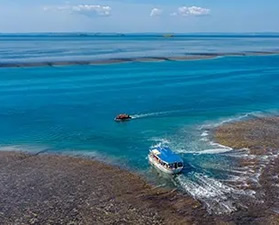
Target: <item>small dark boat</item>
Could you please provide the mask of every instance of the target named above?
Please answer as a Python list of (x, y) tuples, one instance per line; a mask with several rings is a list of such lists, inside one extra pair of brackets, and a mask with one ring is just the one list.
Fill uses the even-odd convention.
[(117, 122), (127, 121), (133, 118), (129, 115), (127, 114), (120, 114), (116, 116), (114, 120)]

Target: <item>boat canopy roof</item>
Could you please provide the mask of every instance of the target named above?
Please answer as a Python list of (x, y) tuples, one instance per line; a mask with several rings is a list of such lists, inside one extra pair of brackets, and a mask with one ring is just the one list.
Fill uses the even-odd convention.
[(163, 161), (169, 164), (172, 163), (183, 162), (182, 158), (173, 152), (170, 148), (166, 147), (156, 147), (151, 149), (152, 153), (154, 154)]

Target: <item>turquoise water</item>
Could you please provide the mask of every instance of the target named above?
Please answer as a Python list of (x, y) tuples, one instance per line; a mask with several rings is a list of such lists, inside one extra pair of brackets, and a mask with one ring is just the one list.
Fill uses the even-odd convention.
[[(213, 143), (206, 130), (228, 120), (240, 119), (267, 113), (276, 113), (279, 107), (279, 55), (269, 56), (237, 57), (223, 57), (207, 60), (176, 62), (168, 61), (162, 62), (142, 63), (136, 62), (110, 65), (20, 68), (0, 68), (0, 141), (2, 150), (44, 151), (71, 154), (83, 154), (97, 157), (123, 167), (138, 171), (149, 177), (161, 176), (152, 170), (148, 164), (146, 157), (151, 146), (162, 144), (168, 145), (185, 160), (186, 167), (182, 174), (170, 180), (176, 186), (210, 205), (214, 205), (214, 210), (219, 212), (234, 210), (231, 201), (227, 195), (238, 193), (234, 187), (227, 184), (223, 181), (250, 174), (238, 173), (236, 156), (231, 153), (229, 148)], [(124, 123), (115, 123), (113, 117), (122, 112), (131, 114), (135, 119)], [(23, 60), (25, 55), (20, 55)]]

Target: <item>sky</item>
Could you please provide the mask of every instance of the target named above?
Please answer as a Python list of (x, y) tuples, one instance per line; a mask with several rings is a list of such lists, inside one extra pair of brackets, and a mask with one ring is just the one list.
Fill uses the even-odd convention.
[(279, 0), (67, 0), (0, 0), (0, 33), (45, 32), (115, 32), (126, 33), (159, 32), (185, 33), (194, 32), (279, 32)]

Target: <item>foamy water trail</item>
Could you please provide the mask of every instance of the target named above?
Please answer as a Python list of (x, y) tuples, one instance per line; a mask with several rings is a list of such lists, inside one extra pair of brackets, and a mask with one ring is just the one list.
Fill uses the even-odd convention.
[(218, 127), (224, 124), (229, 123), (236, 121), (238, 121), (252, 117), (259, 117), (263, 116), (263, 114), (262, 112), (254, 111), (256, 112), (252, 112), (238, 115), (239, 116), (234, 116), (229, 118), (223, 119), (219, 121), (212, 123), (205, 124), (201, 126), (200, 125), (200, 130), (210, 129)]
[(242, 189), (235, 186), (226, 184), (226, 183), (216, 179), (212, 178), (205, 174), (195, 172), (191, 172), (189, 176), (180, 175), (175, 178), (176, 184), (193, 197), (201, 201), (206, 204), (209, 213), (220, 214), (228, 214), (236, 210), (236, 207), (240, 202), (244, 195), (247, 198), (254, 199), (255, 193), (256, 192), (248, 189)]
[[(211, 177), (210, 175), (206, 174), (208, 172), (202, 173), (193, 171), (189, 171), (191, 172), (181, 174), (174, 178), (174, 184), (183, 191), (186, 192), (196, 199), (202, 202), (206, 205), (209, 212), (217, 214), (225, 214), (230, 213), (236, 210), (234, 204), (233, 195), (237, 195), (239, 191), (224, 183), (223, 182)], [(230, 151), (231, 149), (218, 147), (220, 148), (194, 151), (173, 148), (173, 151), (180, 153), (197, 154), (216, 154), (227, 151)], [(170, 146), (174, 145), (173, 140), (162, 138), (152, 138), (157, 143), (153, 146), (171, 145)], [(191, 167), (195, 165), (189, 166)]]
[(204, 131), (201, 135), (201, 137), (205, 137), (208, 136), (208, 131)]
[(174, 110), (170, 111), (166, 111), (158, 112), (145, 113), (139, 114), (135, 114), (131, 115), (132, 119), (137, 119), (142, 118), (153, 117), (165, 115), (169, 115), (177, 113), (189, 112), (189, 110)]
[[(218, 168), (219, 172), (225, 175), (226, 178), (218, 179), (213, 178), (206, 174), (193, 173), (192, 177), (188, 177), (183, 175), (177, 177), (177, 182), (184, 190), (197, 199), (198, 199), (206, 204), (209, 211), (219, 214), (226, 213), (230, 213), (235, 210), (237, 205), (247, 207), (247, 203), (246, 200), (256, 201), (256, 196), (258, 188), (260, 185), (260, 178), (266, 166), (272, 164), (279, 155), (279, 153), (275, 153), (271, 151), (266, 153), (265, 155), (253, 155), (248, 148), (238, 149), (233, 149), (227, 146), (222, 145), (211, 140), (210, 130), (215, 128), (224, 124), (251, 118), (259, 118), (274, 114), (278, 114), (278, 111), (274, 112), (254, 112), (230, 118), (217, 122), (204, 125), (200, 127), (200, 136), (199, 140), (215, 148), (198, 151), (201, 154), (222, 154), (223, 157), (229, 157), (231, 162), (235, 161), (235, 166), (231, 167)], [(242, 166), (241, 162), (246, 162), (246, 166)]]
[(152, 117), (162, 115), (167, 113), (165, 112), (158, 112), (156, 113), (151, 113), (137, 114), (131, 115), (132, 119), (135, 119), (148, 117)]
[(132, 119), (144, 118), (149, 117), (153, 117), (157, 116), (170, 114), (175, 112), (177, 111), (165, 111), (163, 112), (157, 112), (149, 113), (137, 114), (131, 115)]
[(227, 118), (224, 119), (224, 118), (214, 123), (210, 122), (199, 127), (200, 130), (205, 130), (206, 133), (208, 131), (205, 129), (210, 129), (218, 127), (224, 124), (234, 122), (243, 120), (251, 118), (259, 118), (269, 116), (279, 115), (279, 111), (274, 109), (274, 110), (259, 111), (255, 111), (247, 113), (241, 114)]
[(203, 202), (207, 205), (207, 208), (210, 213), (220, 214), (225, 213), (230, 213), (236, 210), (236, 209), (232, 200), (232, 194), (235, 192), (233, 188), (222, 183), (214, 179), (200, 173), (193, 172), (190, 176), (191, 177), (182, 175), (177, 176), (175, 180), (177, 184), (185, 191), (195, 198)]
[(212, 148), (214, 149), (210, 149), (202, 150), (198, 152), (191, 152), (189, 153), (202, 154), (218, 154), (225, 153), (232, 150), (233, 149), (227, 148)]
[(152, 141), (157, 143), (153, 145), (150, 147), (155, 147), (159, 146), (159, 147), (170, 144), (170, 141), (168, 139), (164, 138), (155, 138), (157, 137), (150, 139)]
[[(201, 136), (201, 140), (208, 142), (210, 146), (218, 147), (215, 149), (207, 149), (200, 152), (202, 154), (209, 154), (222, 153), (222, 154), (232, 158), (240, 158), (250, 163), (250, 165), (240, 168), (236, 168), (241, 171), (241, 176), (237, 175), (230, 175), (231, 181), (238, 182), (238, 184), (240, 181), (242, 186), (246, 186), (247, 182), (251, 181), (258, 185), (259, 185), (259, 178), (261, 175), (264, 168), (273, 160), (279, 156), (279, 153), (275, 154), (275, 153), (270, 152), (265, 155), (255, 155), (251, 154), (250, 150), (246, 148), (240, 149), (234, 149), (230, 147), (222, 145), (213, 141), (208, 139), (209, 131), (213, 128), (220, 126), (224, 124), (249, 118), (257, 117), (257, 118), (261, 117), (265, 117), (268, 115), (277, 115), (279, 110), (270, 110), (265, 112), (259, 112), (257, 111), (222, 120), (221, 122), (214, 123), (201, 126), (200, 128), (202, 132), (200, 136)], [(231, 170), (230, 173), (234, 173), (235, 171)]]
[[(177, 187), (186, 192), (206, 205), (209, 212), (216, 214), (228, 214), (236, 210), (239, 203), (243, 205), (242, 201), (243, 197), (254, 200), (255, 196), (255, 191), (250, 187), (251, 182), (258, 182), (258, 178), (261, 174), (261, 170), (254, 170), (253, 165), (245, 167), (240, 167), (237, 163), (230, 166), (218, 162), (218, 155), (229, 159), (229, 161), (237, 161), (241, 158), (252, 158), (247, 149), (238, 150), (234, 150), (230, 147), (222, 145), (211, 140), (210, 129), (209, 129), (231, 121), (240, 120), (250, 116), (250, 114), (246, 114), (234, 118), (230, 118), (217, 123), (211, 124), (206, 126), (202, 129), (190, 130), (188, 128), (180, 130), (176, 135), (165, 138), (153, 138), (152, 141), (156, 142), (155, 146), (169, 145), (174, 152), (185, 154), (185, 163), (190, 164), (187, 168), (188, 172), (183, 173), (174, 178), (174, 182)], [(207, 162), (204, 157), (210, 157), (205, 155), (216, 155), (216, 166), (214, 161)], [(210, 171), (212, 169), (219, 172), (222, 178), (215, 178)], [(187, 156), (194, 160), (187, 161)], [(190, 154), (195, 158), (191, 158)], [(199, 161), (199, 157), (201, 157), (201, 161)]]

